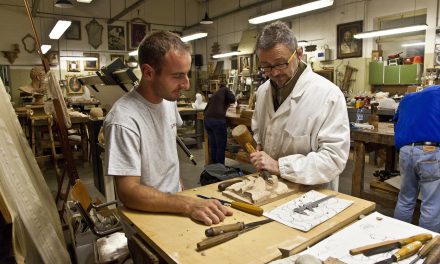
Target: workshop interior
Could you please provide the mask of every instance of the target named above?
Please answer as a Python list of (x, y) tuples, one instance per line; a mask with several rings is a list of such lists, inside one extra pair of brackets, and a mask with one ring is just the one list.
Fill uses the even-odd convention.
[[(440, 0), (432, 0), (50, 0), (0, 0), (0, 216), (0, 263), (271, 263), (275, 264), (352, 263), (440, 263), (440, 91)], [(170, 161), (160, 155), (174, 145), (181, 190), (175, 194), (203, 203), (211, 202), (232, 212), (218, 223), (207, 225), (190, 215), (173, 211), (143, 210), (124, 205), (116, 176), (108, 175), (106, 160), (115, 146), (109, 147), (107, 123), (113, 106), (145, 86), (149, 73), (139, 45), (151, 35), (163, 31), (170, 32), (190, 48), (189, 71), (182, 73), (188, 84), (171, 103), (179, 115), (172, 142), (156, 142), (149, 147), (161, 158), (159, 165), (168, 170)], [(225, 143), (214, 142), (207, 114), (221, 91), (231, 94), (235, 99), (222, 110), (226, 133)], [(297, 39), (282, 38), (281, 46), (289, 50), (288, 54), (274, 52), (275, 46), (264, 47), (262, 33), (276, 21), (281, 21)], [(131, 138), (120, 137), (118, 148), (129, 152)], [(220, 162), (213, 161), (221, 144)], [(159, 71), (156, 83), (166, 84)], [(142, 167), (150, 159), (143, 156)], [(135, 115), (127, 111), (127, 119)]]

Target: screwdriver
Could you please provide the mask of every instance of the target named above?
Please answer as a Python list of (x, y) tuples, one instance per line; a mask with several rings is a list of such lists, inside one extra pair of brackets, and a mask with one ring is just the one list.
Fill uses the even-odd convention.
[(373, 264), (389, 264), (409, 257), (417, 253), (418, 251), (422, 246), (422, 242), (418, 241), (414, 241), (409, 244), (404, 246), (395, 253), (389, 258), (375, 263)]
[(421, 259), (425, 258), (430, 251), (437, 245), (440, 244), (440, 236), (437, 236), (432, 239), (425, 245), (423, 247), (420, 251), (415, 259), (410, 262), (410, 264), (414, 264), (420, 259)]

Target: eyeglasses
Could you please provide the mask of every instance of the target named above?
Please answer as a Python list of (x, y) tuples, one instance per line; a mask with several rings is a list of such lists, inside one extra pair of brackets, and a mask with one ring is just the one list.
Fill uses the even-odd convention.
[(298, 50), (295, 50), (286, 63), (282, 63), (271, 66), (260, 66), (259, 68), (260, 70), (268, 73), (272, 71), (272, 69), (281, 70), (286, 69), (290, 63), (293, 59), (297, 51)]

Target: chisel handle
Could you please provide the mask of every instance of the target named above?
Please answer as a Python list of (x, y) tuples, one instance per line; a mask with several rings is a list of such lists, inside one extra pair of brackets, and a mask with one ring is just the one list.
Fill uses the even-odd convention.
[(407, 258), (417, 253), (418, 251), (422, 246), (423, 245), (422, 242), (418, 241), (414, 241), (404, 246), (395, 253), (393, 255), (395, 259), (395, 261), (399, 261)]
[(418, 255), (421, 257), (419, 258), (425, 258), (428, 253), (438, 244), (440, 244), (440, 235), (438, 235), (432, 239), (425, 245), (424, 246), (420, 251)]
[(415, 241), (419, 241), (423, 244), (432, 239), (432, 234), (427, 233), (424, 233), (420, 234), (403, 239), (399, 241), (402, 246), (403, 246)]
[(198, 243), (197, 244), (197, 250), (201, 251), (202, 250), (207, 249), (214, 246), (225, 242), (237, 237), (239, 235), (240, 231), (233, 231), (235, 232), (230, 232), (226, 233), (216, 236), (208, 238)]
[(440, 263), (440, 243), (435, 243), (434, 247), (431, 249), (427, 255), (426, 259), (424, 260), (423, 264), (436, 264)]
[(211, 237), (219, 235), (225, 233), (235, 231), (240, 231), (244, 229), (245, 227), (245, 226), (244, 222), (238, 222), (234, 224), (232, 224), (224, 225), (210, 228), (205, 230), (205, 234), (207, 237)]
[(241, 202), (231, 202), (231, 207), (236, 209), (253, 215), (260, 216), (262, 215), (264, 211), (263, 210), (262, 208), (257, 206)]
[(227, 189), (226, 188), (234, 184), (242, 181), (242, 179), (235, 179), (237, 180), (232, 180), (223, 182), (218, 185), (218, 189), (219, 191), (223, 191)]

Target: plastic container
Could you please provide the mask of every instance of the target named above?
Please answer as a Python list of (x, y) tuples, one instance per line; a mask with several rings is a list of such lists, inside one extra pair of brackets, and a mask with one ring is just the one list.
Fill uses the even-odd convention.
[(356, 123), (363, 123), (364, 117), (362, 110), (362, 107), (360, 107), (359, 109), (358, 107), (356, 118)]

